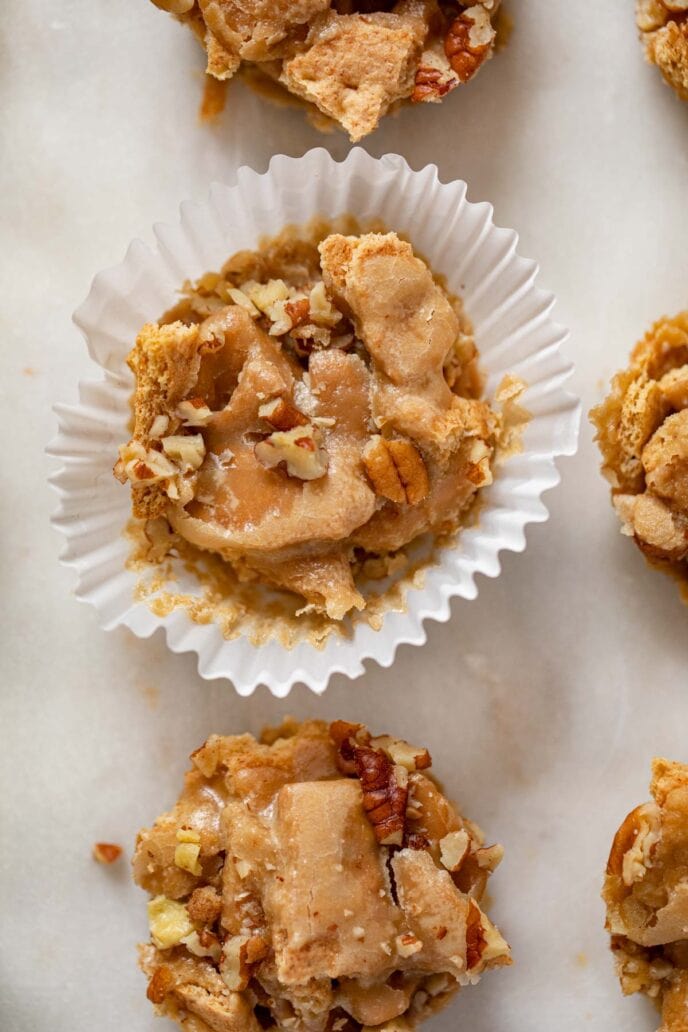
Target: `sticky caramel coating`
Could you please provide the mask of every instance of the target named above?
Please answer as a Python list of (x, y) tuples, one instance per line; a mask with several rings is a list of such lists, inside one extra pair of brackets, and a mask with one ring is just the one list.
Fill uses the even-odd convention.
[[(282, 726), (265, 732), (259, 741), (248, 735), (209, 738), (194, 754), (177, 806), (139, 834), (133, 865), (135, 881), (150, 894), (151, 941), (140, 949), (141, 966), (148, 978), (148, 996), (158, 1012), (177, 1021), (188, 1032), (256, 1032), (260, 1029), (345, 1030), (411, 1028), (446, 1004), (461, 985), (474, 984), (487, 969), (510, 963), (510, 948), (479, 906), (487, 879), (501, 857), (501, 847), (485, 847), (478, 827), (460, 816), (427, 772), (429, 755), (389, 736), (374, 737), (359, 724), (286, 721)], [(382, 845), (375, 810), (385, 805), (386, 792), (369, 781), (370, 754), (404, 786), (407, 804), (397, 845)]]

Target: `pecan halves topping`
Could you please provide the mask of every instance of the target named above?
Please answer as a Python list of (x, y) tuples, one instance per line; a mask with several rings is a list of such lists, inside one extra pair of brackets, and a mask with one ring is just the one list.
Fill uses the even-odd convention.
[[(409, 797), (408, 772), (428, 768), (432, 760), (427, 750), (412, 746), (402, 740), (385, 735), (373, 738), (365, 726), (339, 720), (330, 724), (330, 736), (337, 749), (337, 764), (343, 773), (356, 775), (360, 781), (363, 794), (363, 806), (380, 845), (401, 846), (408, 843), (406, 832), (406, 822)], [(420, 836), (415, 836), (413, 848), (423, 848)]]
[(444, 44), (445, 53), (453, 70), (461, 82), (465, 83), (469, 81), (489, 55), (490, 47), (489, 43), (481, 44), (472, 44), (470, 37), (473, 22), (466, 11), (457, 17), (451, 24), (447, 33)]
[(403, 842), (406, 811), (408, 796), (408, 774), (405, 768), (392, 763), (388, 756), (381, 750), (376, 750), (366, 746), (357, 748), (355, 754), (356, 773), (360, 781), (363, 794), (363, 805), (376, 837), (380, 845), (392, 845), (401, 846)]
[(366, 444), (362, 455), (364, 467), (377, 494), (398, 504), (416, 505), (427, 496), (429, 491), (429, 480), (427, 470), (423, 459), (412, 443), (401, 440), (386, 440), (379, 436), (375, 436)]

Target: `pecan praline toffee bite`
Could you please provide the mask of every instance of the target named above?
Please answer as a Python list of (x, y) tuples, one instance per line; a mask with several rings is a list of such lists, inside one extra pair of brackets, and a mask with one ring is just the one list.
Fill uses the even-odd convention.
[(153, 557), (159, 559), (178, 539), (221, 558), (241, 580), (260, 581), (301, 595), (305, 609), (336, 621), (367, 606), (356, 579), (368, 559), (388, 565), (423, 534), (443, 535), (466, 523), (480, 488), (491, 484), (503, 416), (482, 399), (476, 344), (460, 301), (448, 293), (408, 243), (393, 233), (344, 234), (322, 231), (311, 239), (289, 230), (254, 252), (238, 252), (222, 269), (186, 286), (181, 302), (158, 323), (144, 325), (128, 360), (135, 377), (133, 437), (121, 450), (114, 474), (131, 485), (134, 517), (143, 522)]
[(652, 763), (651, 801), (637, 807), (629, 813), (616, 833), (609, 856), (602, 894), (607, 910), (606, 922), (621, 984), (624, 994), (643, 993), (655, 1002), (662, 1014), (661, 1032), (685, 1032), (688, 1009), (688, 766), (657, 757)]
[(613, 503), (622, 522), (623, 533), (633, 538), (651, 564), (676, 576), (685, 588), (688, 583), (688, 310), (672, 318), (659, 319), (633, 350), (629, 366), (614, 377), (608, 397), (590, 413), (603, 459), (602, 470), (611, 485)]
[(402, 0), (396, 3), (383, 0), (274, 0), (152, 0), (157, 6), (170, 12), (191, 28), (207, 53), (207, 88), (201, 113), (213, 117), (222, 107), (221, 90), (238, 72), (260, 92), (277, 100), (288, 98), (305, 105), (315, 126), (325, 131), (338, 124), (355, 142), (374, 130), (383, 116), (405, 102), (419, 103), (438, 102), (456, 87), (468, 82), (494, 51), (497, 37), (497, 16), (501, 0), (465, 0), (461, 3), (426, 0)]
[(636, 19), (648, 62), (657, 66), (661, 72), (665, 80), (683, 100), (688, 100), (688, 0), (636, 0)]
[(261, 1029), (342, 1032), (409, 1029), (444, 1006), (460, 988), (475, 984), (486, 970), (511, 963), (509, 946), (480, 906), (487, 882), (504, 854), (500, 845), (485, 846), (481, 829), (458, 813), (432, 778), (428, 751), (387, 735), (373, 736), (362, 724), (288, 721), (260, 736), (211, 737), (191, 757), (193, 765), (176, 806), (139, 834), (133, 863), (135, 881), (151, 895), (148, 910), (151, 938), (140, 950), (140, 964), (148, 979), (148, 996), (158, 1013), (176, 1020), (190, 1032), (257, 1032)]

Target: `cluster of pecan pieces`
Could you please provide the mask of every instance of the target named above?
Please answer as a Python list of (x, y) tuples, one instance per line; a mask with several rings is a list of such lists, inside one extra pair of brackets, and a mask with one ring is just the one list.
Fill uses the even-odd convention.
[(499, 0), (488, 0), (483, 3), (467, 3), (459, 5), (456, 15), (450, 14), (446, 29), (440, 43), (426, 51), (416, 74), (414, 87), (411, 97), (411, 102), (438, 102), (450, 91), (472, 79), (484, 62), (492, 56), (496, 39), (496, 30), (493, 23), (493, 17), (499, 5)]
[(337, 749), (337, 763), (343, 774), (357, 777), (361, 785), (364, 809), (379, 845), (393, 849), (407, 848), (419, 850), (432, 849), (439, 854), (442, 866), (450, 872), (458, 888), (476, 898), (481, 898), (488, 879), (503, 858), (503, 847), (499, 845), (484, 846), (480, 830), (470, 821), (462, 820), (462, 827), (445, 835), (437, 842), (431, 842), (422, 823), (424, 814), (415, 804), (413, 779), (415, 774), (430, 768), (432, 761), (429, 751), (388, 735), (373, 737), (364, 725), (339, 720), (330, 724), (330, 735)]

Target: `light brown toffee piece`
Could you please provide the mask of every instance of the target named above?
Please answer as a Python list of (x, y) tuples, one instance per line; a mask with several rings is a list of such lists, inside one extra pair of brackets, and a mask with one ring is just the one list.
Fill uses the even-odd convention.
[(220, 555), (243, 577), (255, 577), (300, 594), (312, 609), (336, 620), (366, 604), (355, 583), (351, 565), (365, 556), (389, 556), (426, 532), (443, 532), (457, 527), (483, 485), (489, 484), (500, 419), (481, 399), (475, 345), (458, 300), (451, 300), (410, 246), (392, 233), (358, 236), (330, 234), (316, 246), (287, 233), (259, 252), (241, 252), (228, 262), (221, 273), (204, 277), (162, 325), (145, 325), (128, 360), (136, 378), (133, 439), (121, 449), (115, 475), (132, 484), (134, 515), (147, 521), (151, 540), (169, 540), (166, 523), (191, 544)]
[(603, 471), (611, 483), (614, 504), (623, 522), (624, 533), (631, 535), (650, 561), (683, 577), (688, 576), (688, 314), (688, 310), (671, 319), (662, 319), (656, 323), (632, 353), (630, 367), (615, 376), (610, 394), (603, 403), (591, 412), (604, 462)]
[(656, 758), (653, 762), (651, 789), (653, 801), (639, 806), (628, 815), (615, 836), (608, 862), (603, 894), (607, 909), (607, 924), (624, 994), (644, 992), (661, 1006), (663, 1022), (659, 1032), (684, 1032), (688, 1026), (688, 766)]
[(688, 0), (637, 0), (636, 8), (637, 22), (645, 48), (647, 60), (658, 66), (667, 83), (675, 90), (682, 99), (688, 100)]
[(193, 766), (176, 807), (139, 835), (134, 862), (135, 880), (153, 896), (148, 905), (152, 941), (141, 949), (141, 965), (149, 979), (148, 996), (160, 1013), (177, 1020), (189, 1032), (257, 1032), (261, 1029), (352, 1032), (362, 1029), (407, 1030), (444, 1005), (459, 987), (475, 983), (486, 969), (511, 963), (509, 946), (479, 906), (488, 878), (503, 856), (501, 846), (485, 847), (481, 830), (458, 814), (429, 774), (428, 751), (385, 735), (375, 738), (360, 724), (288, 721), (256, 741), (252, 736), (212, 737), (192, 756)]
[(207, 51), (207, 73), (214, 81), (227, 82), (242, 68), (250, 70), (249, 81), (255, 82), (256, 72), (265, 82), (275, 84), (317, 111), (321, 119), (341, 125), (355, 142), (375, 129), (382, 116), (401, 101), (434, 102), (470, 79), (493, 53), (496, 37), (495, 20), (500, 0), (467, 0), (463, 3), (440, 3), (435, 0), (402, 0), (398, 3), (342, 0), (152, 0), (157, 6), (169, 11), (191, 27)]

